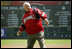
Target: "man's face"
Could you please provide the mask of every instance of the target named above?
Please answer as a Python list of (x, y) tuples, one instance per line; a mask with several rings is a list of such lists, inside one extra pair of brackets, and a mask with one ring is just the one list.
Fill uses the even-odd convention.
[(27, 13), (30, 9), (30, 6), (27, 4), (26, 5), (25, 3), (24, 8)]

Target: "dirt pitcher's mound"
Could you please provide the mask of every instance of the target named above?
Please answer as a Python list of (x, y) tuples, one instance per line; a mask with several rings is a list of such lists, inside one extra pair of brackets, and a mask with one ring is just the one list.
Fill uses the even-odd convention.
[[(49, 44), (51, 45), (47, 44), (46, 43), (46, 47), (49, 48), (71, 48), (71, 45), (53, 45)], [(24, 45), (1, 45), (1, 48), (26, 48), (28, 46)], [(40, 48), (38, 44), (37, 46), (35, 43), (34, 48)]]

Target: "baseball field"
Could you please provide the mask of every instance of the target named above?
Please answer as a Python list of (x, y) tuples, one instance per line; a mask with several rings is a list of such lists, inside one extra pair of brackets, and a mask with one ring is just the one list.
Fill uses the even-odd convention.
[[(27, 46), (27, 39), (1, 39), (1, 48), (26, 48)], [(45, 39), (45, 42), (44, 42), (47, 48), (71, 48), (71, 39)], [(37, 40), (34, 46), (34, 48), (40, 48), (38, 42)]]

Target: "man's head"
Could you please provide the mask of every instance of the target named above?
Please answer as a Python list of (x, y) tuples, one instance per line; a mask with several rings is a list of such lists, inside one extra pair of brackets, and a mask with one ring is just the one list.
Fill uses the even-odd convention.
[(31, 6), (29, 2), (24, 2), (23, 6), (26, 12), (28, 12), (31, 8)]

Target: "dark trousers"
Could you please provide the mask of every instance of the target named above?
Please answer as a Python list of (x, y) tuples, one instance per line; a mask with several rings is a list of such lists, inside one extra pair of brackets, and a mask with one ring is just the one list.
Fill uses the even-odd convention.
[(44, 32), (40, 32), (35, 34), (29, 35), (28, 34), (27, 44), (27, 48), (33, 48), (34, 44), (35, 44), (36, 40), (38, 40), (40, 47), (41, 48), (45, 48), (44, 41)]

